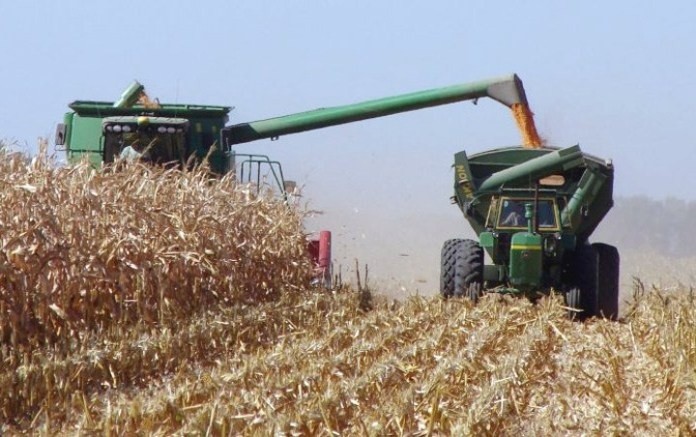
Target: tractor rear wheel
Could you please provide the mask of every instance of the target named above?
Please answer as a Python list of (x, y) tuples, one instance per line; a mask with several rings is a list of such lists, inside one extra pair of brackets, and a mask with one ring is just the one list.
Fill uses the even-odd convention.
[(597, 314), (609, 319), (614, 320), (618, 319), (619, 309), (619, 275), (620, 257), (617, 248), (611, 245), (600, 243), (591, 244), (597, 256), (598, 298)]
[(597, 314), (597, 258), (593, 247), (588, 244), (579, 244), (574, 253), (570, 254), (570, 258), (568, 268), (568, 287), (566, 293), (566, 305), (574, 311), (569, 311), (569, 315), (572, 319), (581, 320), (591, 317)]
[(440, 291), (444, 298), (465, 296), (475, 303), (482, 294), (484, 253), (478, 242), (466, 239), (452, 239), (446, 241), (443, 246), (441, 256), (441, 274)]

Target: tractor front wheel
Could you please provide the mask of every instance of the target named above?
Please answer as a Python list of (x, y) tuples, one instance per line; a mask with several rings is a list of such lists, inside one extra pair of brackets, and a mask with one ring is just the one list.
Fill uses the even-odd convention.
[(443, 246), (441, 256), (441, 276), (440, 291), (444, 298), (465, 296), (475, 303), (482, 294), (484, 253), (478, 242), (466, 239), (452, 239), (446, 241)]

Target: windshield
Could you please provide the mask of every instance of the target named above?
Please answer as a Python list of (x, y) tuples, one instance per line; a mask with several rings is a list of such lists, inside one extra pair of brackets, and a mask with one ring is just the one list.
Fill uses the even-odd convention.
[[(497, 228), (518, 228), (523, 229), (527, 227), (527, 220), (525, 217), (525, 204), (528, 203), (534, 205), (534, 199), (507, 199), (502, 200), (498, 217)], [(540, 230), (552, 230), (558, 228), (557, 223), (555, 209), (555, 201), (548, 199), (539, 199), (537, 207), (538, 226)]]
[(185, 158), (185, 141), (183, 132), (168, 132), (166, 127), (151, 126), (148, 130), (142, 129), (129, 132), (105, 132), (104, 162), (112, 162), (117, 158), (132, 160), (138, 159), (147, 162), (162, 164), (183, 162)]

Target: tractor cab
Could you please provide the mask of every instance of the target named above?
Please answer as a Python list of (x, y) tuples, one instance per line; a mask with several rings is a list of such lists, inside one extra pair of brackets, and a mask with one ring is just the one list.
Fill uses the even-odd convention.
[(526, 230), (530, 223), (526, 216), (526, 205), (532, 205), (534, 212), (533, 217), (535, 221), (532, 225), (532, 229), (537, 232), (555, 232), (560, 231), (560, 217), (558, 205), (556, 199), (552, 197), (539, 199), (522, 197), (521, 198), (501, 196), (492, 198), (487, 221), (487, 227), (502, 232), (513, 232)]
[(490, 254), (496, 265), (486, 267), (485, 279), (495, 282), (508, 283), (518, 289), (530, 289), (545, 286), (553, 285), (554, 281), (548, 272), (556, 274), (562, 263), (562, 255), (565, 249), (574, 247), (575, 240), (571, 235), (563, 231), (560, 212), (566, 200), (546, 193), (542, 194), (538, 192), (534, 195), (524, 194), (504, 194), (491, 196), (485, 225), (486, 230), (480, 233), (480, 244)]

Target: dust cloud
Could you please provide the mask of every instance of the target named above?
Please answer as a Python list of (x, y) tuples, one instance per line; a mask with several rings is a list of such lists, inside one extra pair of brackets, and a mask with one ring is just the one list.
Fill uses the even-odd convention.
[[(443, 242), (450, 238), (477, 238), (456, 206), (452, 205), (449, 210), (389, 213), (376, 211), (362, 211), (356, 208), (338, 207), (307, 219), (307, 230), (329, 229), (333, 235), (332, 253), (335, 274), (340, 273), (344, 283), (356, 283), (356, 259), (359, 263), (361, 278), (364, 282), (365, 265), (368, 269), (368, 286), (390, 297), (401, 298), (416, 294), (428, 296), (439, 293), (440, 253)], [(696, 210), (696, 204), (677, 200), (654, 200), (632, 197), (624, 198), (618, 197), (614, 207), (591, 238), (591, 242), (604, 242), (617, 246), (621, 256), (621, 290), (623, 299), (630, 299), (636, 282), (640, 281), (647, 287), (655, 286), (665, 291), (696, 284), (696, 246), (687, 248), (664, 244), (664, 223), (672, 223), (671, 231), (678, 235), (687, 235), (691, 208)], [(637, 204), (651, 213), (636, 224)], [(682, 211), (683, 220), (677, 224), (675, 210)]]
[(368, 286), (390, 297), (399, 298), (417, 294), (427, 296), (439, 293), (440, 251), (445, 240), (451, 238), (475, 238), (475, 235), (457, 208), (453, 206), (450, 212), (409, 214), (405, 213), (387, 216), (373, 211), (368, 212), (357, 209), (335, 209), (307, 220), (307, 227), (311, 230), (328, 229), (332, 231), (333, 244), (332, 249), (335, 275), (340, 272), (344, 283), (356, 283), (356, 259), (359, 266), (361, 278), (364, 282), (365, 267), (368, 272)]

